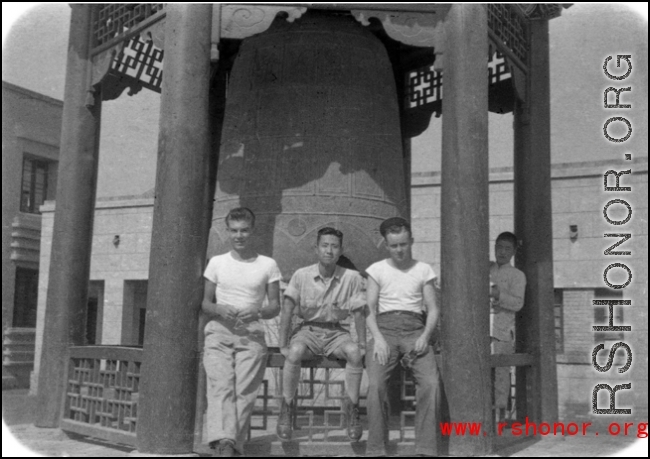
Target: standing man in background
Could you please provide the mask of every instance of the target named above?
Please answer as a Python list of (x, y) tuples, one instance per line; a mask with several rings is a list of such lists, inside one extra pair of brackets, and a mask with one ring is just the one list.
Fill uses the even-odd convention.
[[(510, 264), (518, 245), (517, 237), (512, 232), (503, 232), (497, 238), (495, 245), (495, 252), (496, 262), (490, 262), (490, 321), (491, 353), (496, 354), (512, 354), (515, 350), (515, 314), (523, 307), (526, 284), (526, 278), (524, 273)], [(497, 422), (504, 420), (510, 393), (511, 380), (509, 367), (496, 367), (494, 385), (494, 405), (498, 418)]]

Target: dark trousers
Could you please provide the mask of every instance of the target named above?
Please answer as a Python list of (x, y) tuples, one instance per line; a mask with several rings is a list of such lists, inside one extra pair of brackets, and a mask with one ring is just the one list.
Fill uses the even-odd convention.
[[(381, 365), (373, 359), (374, 340), (369, 343), (366, 358), (366, 365), (369, 381), (367, 400), (368, 426), (367, 456), (386, 455), (385, 446), (388, 442), (388, 420), (390, 411), (387, 393), (387, 387), (391, 372), (399, 362), (402, 356), (414, 348), (415, 343), (424, 330), (424, 321), (414, 316), (398, 314), (377, 315), (378, 327), (390, 348), (390, 355), (387, 365)], [(439, 375), (432, 348), (429, 346), (428, 352), (414, 360), (411, 369), (416, 383), (415, 454), (437, 455), (437, 408), (439, 397)]]

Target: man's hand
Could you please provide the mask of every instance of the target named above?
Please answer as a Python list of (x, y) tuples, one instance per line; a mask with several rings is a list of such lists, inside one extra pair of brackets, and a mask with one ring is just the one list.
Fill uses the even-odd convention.
[(289, 346), (282, 346), (284, 347), (280, 347), (280, 352), (285, 358), (285, 359), (289, 357), (290, 350)]
[(498, 285), (496, 284), (492, 284), (490, 290), (490, 295), (489, 293), (490, 298), (492, 298), (496, 301), (498, 301), (500, 297), (500, 290)]
[(376, 339), (374, 344), (373, 353), (373, 359), (377, 361), (379, 364), (383, 365), (387, 364), (390, 356), (390, 348), (385, 340), (383, 338), (379, 339)]
[(366, 350), (365, 346), (366, 345), (362, 346), (357, 343), (357, 347), (359, 351), (361, 358), (362, 359), (364, 358), (366, 354)]
[(415, 352), (419, 355), (421, 355), (425, 354), (428, 350), (429, 343), (430, 337), (425, 334), (422, 334), (416, 341), (414, 347)]
[(260, 308), (256, 306), (248, 306), (238, 312), (237, 317), (239, 319), (245, 323), (260, 319)]
[(237, 310), (233, 306), (221, 303), (217, 303), (215, 306), (216, 311), (218, 315), (225, 319), (232, 320), (232, 321), (236, 320), (237, 316)]

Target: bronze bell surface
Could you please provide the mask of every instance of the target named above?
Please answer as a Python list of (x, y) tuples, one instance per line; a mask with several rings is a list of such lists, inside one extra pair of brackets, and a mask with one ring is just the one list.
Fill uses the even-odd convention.
[(361, 271), (386, 256), (378, 229), (383, 218), (406, 215), (406, 196), (397, 94), (393, 73), (384, 44), (368, 30), (349, 16), (309, 13), (291, 24), (278, 16), (268, 31), (244, 40), (234, 62), (227, 91), (213, 218), (208, 256), (229, 251), (224, 218), (231, 208), (242, 206), (250, 207), (257, 216), (255, 243), (256, 251), (276, 259), (286, 281), (299, 268), (316, 262), (313, 250), (318, 229), (331, 225), (344, 233), (343, 251)]

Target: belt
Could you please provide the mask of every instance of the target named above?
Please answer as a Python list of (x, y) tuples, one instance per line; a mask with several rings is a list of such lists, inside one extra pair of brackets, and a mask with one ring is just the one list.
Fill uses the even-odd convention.
[(424, 315), (421, 313), (417, 313), (409, 311), (401, 310), (394, 310), (396, 311), (391, 311), (383, 312), (376, 315), (378, 316), (382, 316), (395, 314), (412, 316), (422, 320), (424, 319)]
[(306, 321), (302, 323), (302, 326), (314, 326), (324, 328), (337, 329), (342, 328), (340, 324), (338, 322), (334, 323), (330, 322), (316, 322)]

